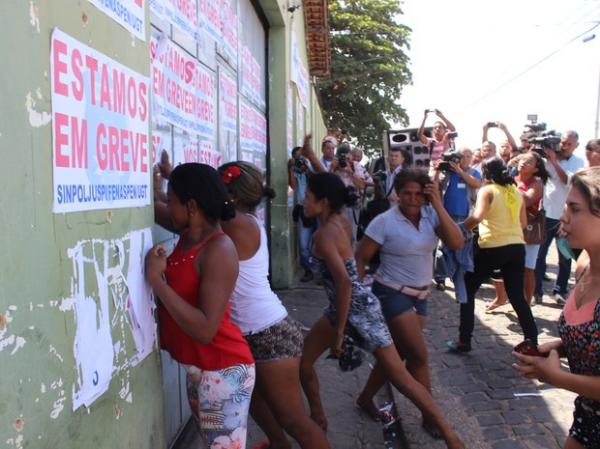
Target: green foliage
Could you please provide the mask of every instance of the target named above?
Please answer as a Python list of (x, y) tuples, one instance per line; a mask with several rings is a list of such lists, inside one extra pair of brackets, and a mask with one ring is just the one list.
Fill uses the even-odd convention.
[(398, 102), (403, 87), (411, 82), (411, 72), (407, 66), (409, 58), (403, 51), (410, 47), (407, 42), (411, 29), (396, 22), (402, 13), (399, 0), (329, 0), (329, 15), (331, 50), (331, 78), (322, 79), (318, 84), (322, 108), (327, 122), (330, 128), (346, 129), (369, 154), (381, 147), (383, 129), (388, 129), (390, 122), (407, 123), (407, 117), (405, 111)]

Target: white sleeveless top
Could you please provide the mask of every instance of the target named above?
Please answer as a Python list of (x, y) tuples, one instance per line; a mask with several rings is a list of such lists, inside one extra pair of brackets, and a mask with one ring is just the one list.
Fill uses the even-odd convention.
[(287, 311), (276, 294), (272, 290), (268, 281), (269, 263), (269, 257), (266, 232), (262, 223), (253, 215), (247, 214), (257, 222), (260, 232), (260, 244), (258, 250), (251, 258), (239, 262), (239, 273), (231, 299), (231, 319), (241, 330), (243, 335), (262, 331), (284, 319), (287, 315)]

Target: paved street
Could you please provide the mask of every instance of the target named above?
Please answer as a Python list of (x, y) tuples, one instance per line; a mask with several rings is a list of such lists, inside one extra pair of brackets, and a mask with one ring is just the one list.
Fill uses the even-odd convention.
[[(472, 352), (466, 355), (453, 355), (446, 352), (445, 341), (456, 337), (458, 326), (458, 307), (453, 298), (453, 292), (450, 281), (445, 292), (434, 291), (430, 300), (426, 336), (430, 353), (434, 395), (452, 425), (472, 449), (555, 449), (561, 447), (571, 423), (574, 395), (518, 376), (512, 367), (511, 348), (523, 339), (514, 311), (508, 304), (490, 314), (484, 314), (485, 301), (494, 297), (492, 285), (484, 284), (478, 295), (476, 307), (476, 326)], [(333, 361), (322, 358), (317, 365), (329, 422), (329, 437), (334, 449), (363, 449), (384, 447), (381, 426), (360, 414), (354, 407), (354, 401), (368, 374), (369, 362), (349, 373), (341, 372)], [(323, 289), (315, 284), (298, 284), (296, 288), (278, 292), (292, 316), (308, 327), (320, 316), (326, 300)], [(411, 448), (445, 448), (443, 442), (434, 440), (422, 431), (420, 413), (407, 399), (396, 393), (395, 402), (400, 414), (404, 431)], [(547, 298), (544, 304), (534, 306), (533, 311), (540, 333), (540, 342), (557, 337), (556, 324), (561, 308)], [(249, 428), (248, 449), (252, 448), (265, 438), (252, 421)], [(378, 401), (381, 405), (388, 400), (387, 389), (382, 389)], [(195, 447), (189, 437), (179, 449)], [(524, 393), (534, 396), (515, 397)], [(551, 290), (551, 283), (546, 283), (547, 290)]]
[[(477, 297), (476, 304), (476, 321), (472, 353), (465, 355), (451, 355), (446, 350), (444, 341), (458, 337), (459, 307), (454, 300), (453, 290), (449, 288), (444, 292), (434, 291), (429, 306), (429, 318), (426, 333), (431, 360), (434, 394), (452, 424), (468, 443), (468, 448), (518, 449), (523, 448), (540, 448), (551, 449), (562, 447), (572, 420), (573, 400), (576, 395), (518, 376), (512, 367), (511, 348), (523, 339), (516, 315), (509, 305), (497, 309), (491, 314), (484, 314), (485, 301), (494, 298), (494, 290), (491, 285), (484, 284)], [(401, 412), (405, 433), (413, 448), (445, 448), (444, 444), (433, 440), (421, 431), (419, 413), (406, 398), (396, 395), (397, 405)], [(533, 312), (540, 334), (540, 343), (557, 337), (556, 325), (561, 309), (552, 299), (545, 299), (544, 304), (533, 306)], [(532, 393), (536, 396), (515, 397), (515, 393)], [(553, 284), (545, 283), (546, 291), (550, 291)], [(548, 261), (554, 260), (556, 256), (552, 251)], [(555, 271), (554, 263), (548, 270)], [(550, 276), (554, 279), (555, 275), (551, 271)]]
[[(373, 358), (369, 355), (366, 362), (359, 368), (350, 372), (342, 372), (339, 368), (336, 361), (325, 359), (326, 353), (318, 362), (317, 369), (321, 385), (321, 392), (329, 423), (328, 436), (334, 448), (345, 449), (379, 449), (384, 447), (382, 427), (358, 411), (354, 405), (357, 394), (362, 388), (369, 374)], [(308, 328), (320, 317), (327, 301), (323, 288), (312, 283), (307, 287), (302, 284), (297, 284), (300, 288), (278, 291), (278, 294), (287, 307), (290, 314)], [(250, 428), (250, 442), (247, 447), (252, 449), (257, 442), (264, 440), (262, 433), (252, 422)], [(378, 401), (381, 405), (392, 398), (387, 395), (388, 388), (383, 388), (379, 395)], [(294, 448), (300, 447), (295, 444)]]

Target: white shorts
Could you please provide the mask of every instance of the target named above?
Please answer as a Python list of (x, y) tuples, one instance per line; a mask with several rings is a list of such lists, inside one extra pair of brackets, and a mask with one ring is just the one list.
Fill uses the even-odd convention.
[(540, 244), (526, 244), (525, 247), (525, 268), (533, 270), (535, 269), (538, 254), (540, 246)]

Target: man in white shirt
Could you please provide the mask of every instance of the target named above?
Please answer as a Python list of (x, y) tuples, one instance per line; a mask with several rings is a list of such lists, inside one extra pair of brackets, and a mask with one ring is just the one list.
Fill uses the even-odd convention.
[[(546, 271), (546, 256), (553, 239), (558, 237), (560, 218), (563, 212), (568, 191), (569, 180), (576, 171), (584, 167), (585, 163), (582, 159), (573, 154), (578, 145), (578, 134), (574, 131), (566, 131), (561, 137), (559, 151), (548, 149), (544, 150), (546, 157), (546, 167), (550, 176), (544, 190), (544, 196), (543, 203), (546, 215), (546, 240), (540, 245), (535, 272), (536, 283), (535, 292), (536, 301), (540, 302), (543, 296), (543, 282)], [(571, 260), (563, 256), (559, 250), (559, 273), (553, 289), (554, 299), (560, 304), (566, 303), (571, 265)]]
[(405, 159), (404, 154), (400, 148), (396, 147), (389, 148), (387, 160), (389, 169), (385, 173), (385, 197), (389, 200), (391, 204), (396, 204), (398, 200), (398, 197), (393, 187), (395, 176), (402, 170)]
[(335, 151), (338, 144), (337, 139), (333, 136), (329, 135), (322, 139), (322, 156), (320, 160), (322, 166), (324, 167), (325, 171), (330, 171), (331, 165), (334, 159)]

